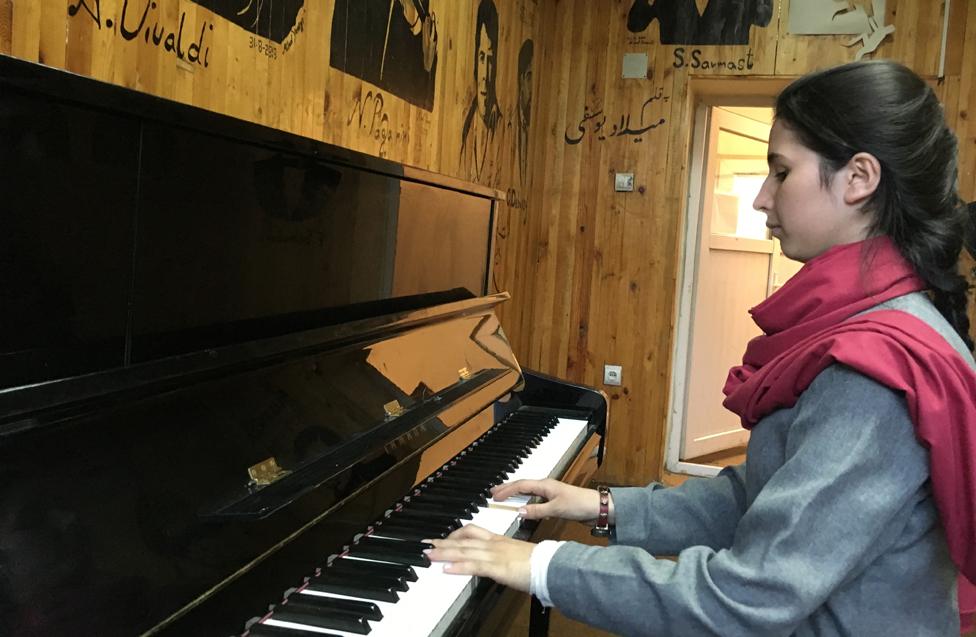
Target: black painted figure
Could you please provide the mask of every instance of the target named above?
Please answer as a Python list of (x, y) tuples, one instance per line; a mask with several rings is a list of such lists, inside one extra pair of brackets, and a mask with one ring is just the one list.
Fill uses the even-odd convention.
[(429, 10), (429, 0), (336, 0), (330, 42), (330, 63), (332, 67), (371, 83), (377, 87), (428, 111), (433, 109), (437, 56), (437, 41), (436, 18)]
[(657, 0), (652, 3), (648, 0), (635, 0), (629, 12), (627, 25), (629, 32), (638, 33), (643, 31), (657, 18), (660, 28), (660, 40), (662, 44), (709, 45), (736, 45), (748, 44), (750, 28), (753, 24), (764, 27), (768, 25), (772, 15), (773, 5), (772, 0), (710, 0), (703, 13), (699, 14), (695, 0)]
[(250, 32), (281, 44), (294, 28), (305, 5), (305, 0), (192, 0), (196, 4), (204, 7)]
[(463, 170), (469, 178), (488, 185), (498, 185), (500, 164), (496, 156), (495, 133), (502, 115), (497, 101), (496, 86), (499, 17), (493, 0), (481, 0), (478, 8), (475, 33), (473, 75), (475, 86), (475, 95), (468, 109), (463, 126), (460, 158)]

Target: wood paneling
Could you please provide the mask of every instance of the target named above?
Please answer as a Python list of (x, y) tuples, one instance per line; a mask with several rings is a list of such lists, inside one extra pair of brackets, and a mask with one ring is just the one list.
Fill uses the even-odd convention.
[[(514, 295), (500, 316), (523, 365), (589, 384), (601, 385), (603, 363), (623, 364), (623, 387), (608, 388), (612, 401), (612, 434), (604, 480), (622, 483), (644, 482), (661, 475), (674, 333), (675, 296), (688, 185), (688, 166), (695, 104), (706, 95), (740, 95), (765, 91), (809, 70), (853, 59), (857, 48), (842, 46), (849, 36), (795, 36), (788, 33), (789, 0), (776, 0), (768, 26), (751, 26), (748, 44), (720, 46), (662, 44), (657, 21), (637, 35), (625, 29), (632, 0), (495, 0), (499, 18), (496, 88), (501, 115), (489, 153), (500, 168), (478, 178), (459, 160), (464, 119), (475, 94), (475, 0), (429, 0), (438, 30), (438, 58), (433, 110), (427, 111), (329, 65), (334, 1), (307, 0), (285, 45), (256, 36), (188, 0), (36, 0), (27, 2), (0, 0), (0, 51), (335, 144), (509, 191), (510, 204), (501, 207), (496, 234), (493, 285)], [(976, 197), (976, 125), (970, 124), (969, 104), (976, 102), (976, 2), (953, 0), (946, 79), (935, 84), (960, 137), (960, 188), (967, 200)], [(874, 55), (898, 59), (936, 82), (942, 26), (942, 3), (929, 0), (888, 0), (885, 21), (897, 27)], [(519, 47), (525, 39), (534, 39), (533, 96), (528, 148), (530, 172), (523, 181), (514, 152), (518, 126), (517, 64)], [(623, 53), (646, 53), (650, 61), (647, 79), (621, 79)], [(184, 47), (199, 41), (201, 61), (182, 59), (166, 48), (165, 36), (177, 32), (183, 21)], [(635, 192), (614, 192), (613, 172), (635, 172)], [(131, 40), (122, 36), (122, 8), (128, 6), (125, 27), (133, 30), (147, 6), (145, 27)], [(638, 134), (633, 132), (664, 119), (661, 124)], [(152, 38), (154, 28), (164, 36), (157, 45)]]

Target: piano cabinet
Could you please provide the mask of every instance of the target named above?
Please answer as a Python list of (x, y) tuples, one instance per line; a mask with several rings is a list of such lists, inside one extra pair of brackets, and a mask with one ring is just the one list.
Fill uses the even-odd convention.
[[(494, 218), (503, 193), (0, 55), (0, 185), (7, 201), (0, 211), (0, 308), (4, 320), (0, 346), (0, 634), (24, 637), (59, 635), (286, 635), (331, 634), (462, 635), (489, 626), (502, 589), (488, 581), (430, 576), (418, 540), (472, 522), (528, 540), (548, 537), (550, 524), (520, 523), (512, 508), (489, 506), (485, 493), (498, 480), (552, 475), (584, 485), (602, 460), (608, 422), (605, 394), (521, 368), (494, 311), (509, 295), (488, 293)], [(414, 620), (410, 604), (417, 604), (425, 621)]]

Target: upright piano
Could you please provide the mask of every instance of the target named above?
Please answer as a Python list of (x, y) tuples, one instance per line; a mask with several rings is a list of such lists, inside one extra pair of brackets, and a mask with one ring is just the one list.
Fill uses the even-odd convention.
[(489, 501), (491, 485), (520, 477), (556, 477), (584, 484), (602, 460), (607, 423), (607, 397), (595, 390), (521, 369), (494, 312), (507, 294), (488, 294), (494, 218), (499, 196), (492, 190), (12, 58), (0, 57), (0, 435), (0, 634), (21, 637), (60, 635), (234, 635), (247, 637), (331, 635), (469, 635), (487, 622), (501, 589), (490, 581), (447, 574), (428, 564), (420, 539), (440, 537), (469, 522), (522, 539), (540, 539), (540, 527)]

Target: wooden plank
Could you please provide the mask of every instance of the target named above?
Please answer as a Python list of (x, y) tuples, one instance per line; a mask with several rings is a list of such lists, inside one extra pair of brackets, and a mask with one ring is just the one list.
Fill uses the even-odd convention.
[(42, 4), (35, 2), (18, 3), (12, 7), (13, 11), (11, 18), (12, 32), (10, 53), (15, 57), (32, 61), (38, 61), (42, 11)]
[(11, 55), (13, 23), (13, 0), (0, 0), (0, 53)]

